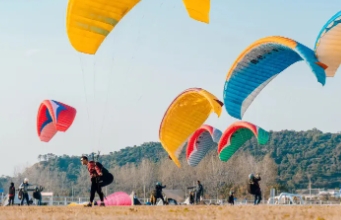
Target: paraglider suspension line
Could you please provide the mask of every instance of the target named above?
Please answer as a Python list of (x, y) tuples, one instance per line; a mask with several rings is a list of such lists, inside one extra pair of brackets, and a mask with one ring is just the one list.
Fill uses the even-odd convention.
[[(96, 101), (96, 56), (94, 57), (93, 74), (93, 97), (94, 101), (93, 105), (95, 109), (96, 103), (95, 103)], [(96, 135), (95, 122), (96, 116), (95, 112), (96, 112), (94, 108), (93, 115), (93, 139), (94, 143), (93, 147), (95, 144)]]
[(101, 124), (99, 125), (101, 126), (99, 136), (98, 143), (100, 148), (101, 145), (101, 140), (103, 128), (104, 126), (105, 118), (107, 110), (107, 106), (109, 95), (109, 90), (110, 84), (112, 80), (112, 75), (114, 74), (110, 74), (113, 72), (113, 68), (115, 59), (113, 57), (113, 61), (110, 69), (109, 76), (109, 78), (107, 86), (107, 90), (105, 100), (104, 106), (104, 110)]
[(86, 104), (87, 114), (88, 120), (89, 124), (88, 122), (89, 133), (91, 133), (90, 126), (90, 118), (89, 114), (88, 101), (86, 92), (85, 79), (83, 67), (82, 62), (81, 56), (79, 53), (79, 56), (81, 67), (83, 82), (83, 86), (85, 97)]

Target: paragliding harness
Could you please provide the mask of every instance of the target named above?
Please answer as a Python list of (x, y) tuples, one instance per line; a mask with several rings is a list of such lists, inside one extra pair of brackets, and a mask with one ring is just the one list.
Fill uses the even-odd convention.
[(248, 180), (247, 185), (247, 189), (248, 193), (253, 194), (251, 195), (256, 195), (258, 193), (259, 189), (256, 185), (255, 186), (254, 180)]
[(253, 196), (255, 194), (254, 185), (255, 184), (251, 183), (251, 180), (248, 180), (247, 183), (247, 189), (248, 193), (252, 194)]
[(100, 152), (96, 155), (96, 160), (93, 152), (92, 154), (92, 158), (96, 165), (100, 168), (102, 172), (102, 176), (98, 177), (96, 180), (98, 184), (99, 187), (104, 187), (112, 183), (114, 179), (114, 176), (99, 162), (98, 161), (100, 154)]
[(23, 196), (24, 193), (22, 187), (20, 190), (19, 188), (18, 195), (18, 199), (21, 200)]
[(41, 193), (44, 189), (44, 187), (40, 186), (35, 189), (39, 189), (35, 191), (33, 193), (33, 198), (39, 200), (41, 199)]
[(23, 190), (21, 189), (19, 189), (18, 195), (18, 199), (21, 200), (23, 195)]

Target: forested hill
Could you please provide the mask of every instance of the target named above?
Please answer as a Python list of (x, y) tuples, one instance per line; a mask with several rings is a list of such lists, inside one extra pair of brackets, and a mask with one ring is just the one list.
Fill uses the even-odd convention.
[(291, 187), (296, 188), (306, 188), (310, 180), (312, 187), (329, 188), (339, 187), (341, 182), (341, 133), (323, 133), (316, 129), (305, 131), (290, 131), (286, 130), (278, 132), (271, 132), (271, 138), (267, 145), (261, 146), (257, 146), (256, 141), (252, 140), (243, 147), (243, 150), (250, 151), (252, 155), (259, 157), (263, 156), (267, 153), (271, 153), (271, 156), (278, 165), (279, 175), (279, 179), (282, 183), (286, 183)]
[[(248, 151), (255, 157), (260, 159), (264, 156), (269, 153), (278, 165), (279, 182), (286, 184), (291, 188), (307, 188), (310, 179), (312, 187), (331, 188), (338, 187), (341, 182), (341, 134), (329, 133), (323, 133), (316, 129), (305, 131), (290, 131), (286, 130), (277, 132), (271, 132), (271, 138), (267, 145), (257, 145), (255, 138), (245, 144), (241, 150)], [(100, 161), (107, 167), (122, 166), (128, 163), (139, 163), (145, 158), (156, 161), (167, 156), (160, 143), (154, 142), (148, 142), (139, 146), (127, 147), (118, 151), (100, 157)], [(66, 179), (71, 182), (77, 179), (80, 167), (79, 156), (56, 156), (52, 154), (38, 156), (40, 161), (36, 166), (49, 167), (49, 171), (66, 172)]]

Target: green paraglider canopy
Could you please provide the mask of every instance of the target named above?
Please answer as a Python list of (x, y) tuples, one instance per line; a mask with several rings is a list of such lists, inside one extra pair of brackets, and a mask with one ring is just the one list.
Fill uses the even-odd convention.
[(267, 143), (269, 139), (269, 133), (263, 129), (252, 124), (244, 121), (239, 121), (241, 122), (236, 122), (226, 129), (222, 136), (220, 141), (218, 145), (218, 152), (220, 160), (224, 162), (227, 162), (240, 147), (244, 145), (245, 142), (249, 140), (254, 136), (257, 138), (258, 143), (263, 145)]

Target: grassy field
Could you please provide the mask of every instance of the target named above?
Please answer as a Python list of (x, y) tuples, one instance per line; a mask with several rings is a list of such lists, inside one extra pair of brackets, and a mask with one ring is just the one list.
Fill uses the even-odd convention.
[(246, 205), (244, 206), (158, 206), (111, 207), (95, 207), (91, 208), (77, 207), (0, 207), (0, 220), (74, 220), (78, 219), (87, 220), (125, 220), (129, 219), (146, 220), (163, 219), (161, 220), (174, 219), (178, 220), (183, 219), (191, 219), (196, 220), (203, 219), (208, 220), (213, 219), (260, 220), (291, 220), (295, 219), (300, 220), (306, 219), (317, 220), (341, 220), (341, 206), (337, 205), (331, 206), (270, 206), (262, 205), (258, 206)]

